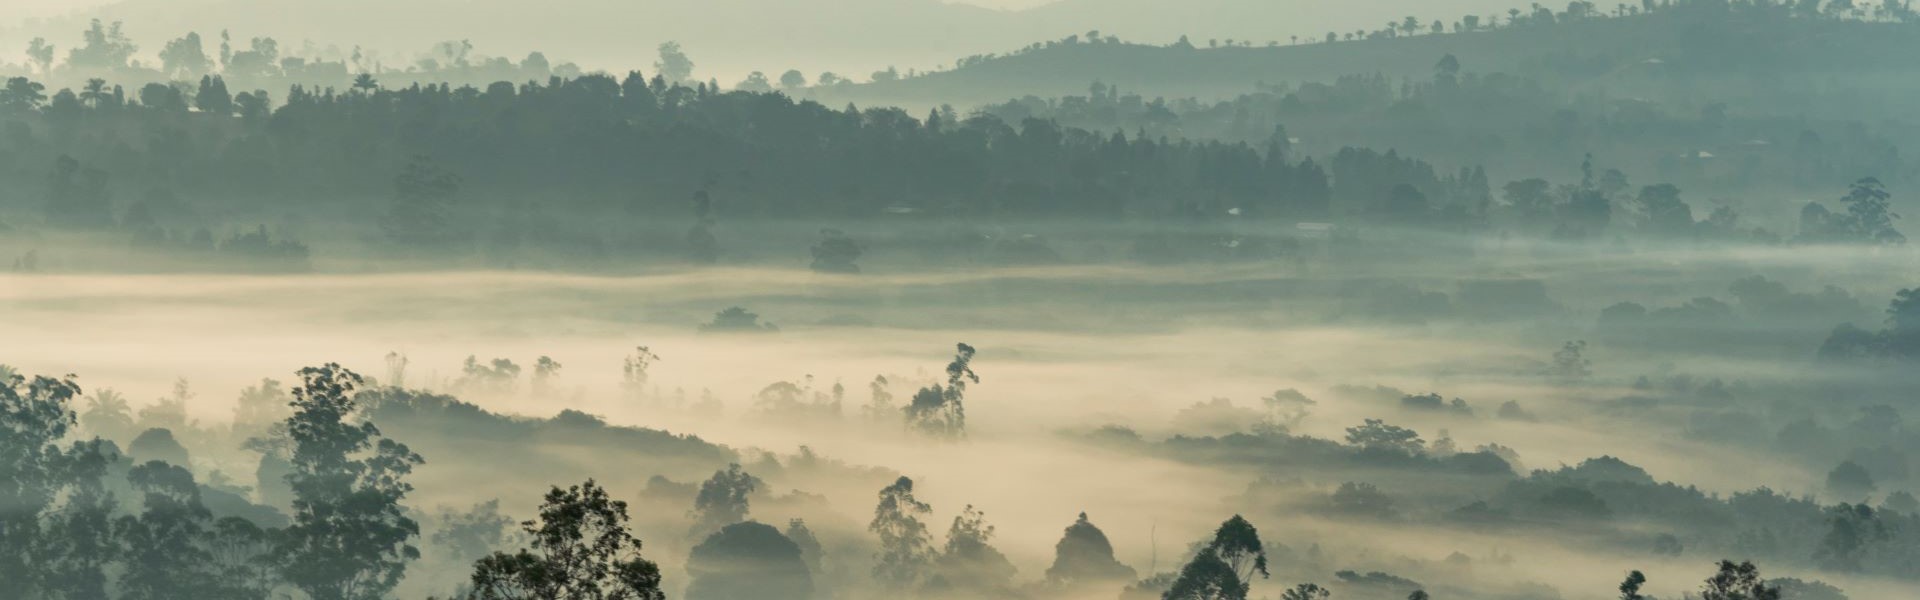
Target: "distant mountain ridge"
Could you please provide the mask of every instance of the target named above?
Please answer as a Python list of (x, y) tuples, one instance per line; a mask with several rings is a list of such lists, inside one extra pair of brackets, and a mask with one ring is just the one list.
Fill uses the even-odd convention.
[(499, 0), (340, 0), (322, 3), (284, 0), (122, 0), (26, 25), (0, 22), (0, 61), (17, 62), (28, 38), (44, 37), (63, 49), (75, 44), (90, 17), (122, 22), (149, 57), (168, 40), (193, 30), (212, 40), (224, 28), (240, 41), (257, 36), (274, 36), (288, 49), (300, 49), (308, 40), (322, 49), (335, 44), (343, 54), (358, 45), (386, 54), (389, 63), (406, 62), (438, 41), (471, 39), (477, 53), (517, 58), (535, 50), (591, 68), (620, 69), (650, 66), (657, 43), (679, 40), (696, 61), (699, 75), (731, 84), (751, 69), (774, 73), (796, 67), (813, 76), (826, 69), (863, 80), (870, 71), (893, 65), (902, 71), (952, 63), (957, 57), (1000, 50), (1095, 29), (1145, 43), (1168, 43), (1180, 36), (1284, 42), (1331, 28), (1355, 28), (1409, 15), (1454, 22), (1463, 14), (1504, 10), (1508, 0), (1461, 0), (1458, 7), (1435, 9), (1428, 0), (1375, 0), (1332, 3), (1301, 0), (1064, 0), (1025, 10), (1004, 11), (939, 0), (647, 0), (641, 3), (594, 0), (509, 1)]

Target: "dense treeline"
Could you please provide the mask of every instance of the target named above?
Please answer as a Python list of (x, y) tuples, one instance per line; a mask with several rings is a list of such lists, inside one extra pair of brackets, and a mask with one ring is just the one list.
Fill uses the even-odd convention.
[[(253, 92), (233, 96), (208, 78), (190, 103), (169, 86), (149, 86), (135, 102), (98, 86), (79, 94), (64, 90), (47, 99), (34, 82), (14, 78), (0, 96), (12, 123), (0, 172), (16, 190), (46, 190), (14, 197), (11, 221), (85, 230), (119, 229), (142, 245), (235, 252), (277, 265), (303, 265), (308, 249), (256, 226), (281, 214), (334, 220), (377, 231), (376, 240), (413, 249), (505, 248), (546, 243), (630, 244), (646, 221), (692, 223), (689, 234), (655, 241), (701, 261), (716, 254), (710, 227), (717, 220), (774, 218), (830, 221), (925, 216), (998, 220), (1061, 217), (1096, 219), (1187, 217), (1200, 222), (1242, 218), (1416, 227), (1463, 232), (1495, 228), (1577, 239), (1633, 229), (1656, 237), (1781, 239), (1797, 232), (1751, 234), (1728, 205), (1700, 218), (1671, 184), (1632, 187), (1624, 173), (1583, 162), (1581, 182), (1556, 186), (1539, 178), (1506, 183), (1497, 197), (1483, 168), (1450, 173), (1397, 153), (1347, 147), (1321, 160), (1294, 157), (1284, 132), (1255, 145), (1099, 133), (1028, 117), (1015, 126), (987, 113), (965, 117), (940, 109), (919, 120), (898, 109), (836, 110), (774, 93), (716, 92), (703, 84), (687, 87), (633, 73), (622, 80), (600, 75), (482, 89), (443, 85), (384, 90), (371, 81), (345, 92), (295, 87), (280, 108), (269, 111)], [(1813, 241), (1897, 241), (1885, 191), (1865, 179), (1847, 196), (1841, 220), (1806, 214), (1798, 236)], [(206, 229), (239, 228), (222, 244)]]

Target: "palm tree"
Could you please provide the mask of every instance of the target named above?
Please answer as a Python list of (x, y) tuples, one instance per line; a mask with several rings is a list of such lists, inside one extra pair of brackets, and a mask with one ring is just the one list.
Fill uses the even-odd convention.
[(86, 83), (79, 97), (87, 106), (97, 109), (102, 101), (111, 96), (106, 92), (106, 80), (99, 78), (91, 78)]
[(370, 73), (362, 72), (356, 76), (352, 84), (352, 88), (364, 92), (371, 92), (378, 89), (379, 85), (377, 81)]

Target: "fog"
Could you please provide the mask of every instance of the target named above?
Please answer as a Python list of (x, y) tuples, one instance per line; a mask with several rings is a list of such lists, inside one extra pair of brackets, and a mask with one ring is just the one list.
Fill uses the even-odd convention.
[(1920, 15), (1904, 4), (1687, 0), (1545, 6), (1486, 1), (1295, 2), (1102, 0), (609, 2), (28, 0), (0, 20), (0, 234), (0, 597), (28, 600), (278, 599), (1099, 600), (1870, 600), (1920, 597), (1920, 253), (1909, 241), (1920, 124), (1910, 115)]

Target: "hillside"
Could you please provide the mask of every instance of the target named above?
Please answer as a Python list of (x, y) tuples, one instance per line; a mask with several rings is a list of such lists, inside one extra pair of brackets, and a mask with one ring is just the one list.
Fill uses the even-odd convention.
[[(1515, 74), (1540, 79), (1570, 92), (1604, 94), (1619, 98), (1642, 97), (1671, 102), (1723, 102), (1781, 112), (1820, 112), (1858, 117), (1863, 110), (1897, 115), (1899, 104), (1888, 101), (1915, 88), (1913, 55), (1920, 50), (1920, 28), (1908, 23), (1802, 18), (1766, 10), (1674, 9), (1636, 16), (1566, 20), (1463, 33), (1432, 34), (1266, 47), (1208, 47), (1207, 40), (1193, 39), (1194, 47), (1101, 43), (1049, 43), (1030, 50), (976, 62), (955, 70), (895, 81), (866, 84), (821, 95), (824, 101), (917, 106), (942, 103), (966, 106), (1030, 94), (1044, 97), (1081, 93), (1095, 80), (1149, 97), (1220, 97), (1253, 91), (1258, 83), (1328, 82), (1348, 74), (1382, 74), (1393, 80), (1430, 78), (1440, 57), (1451, 54), (1469, 71)], [(1850, 91), (1839, 103), (1816, 93), (1842, 84)]]

